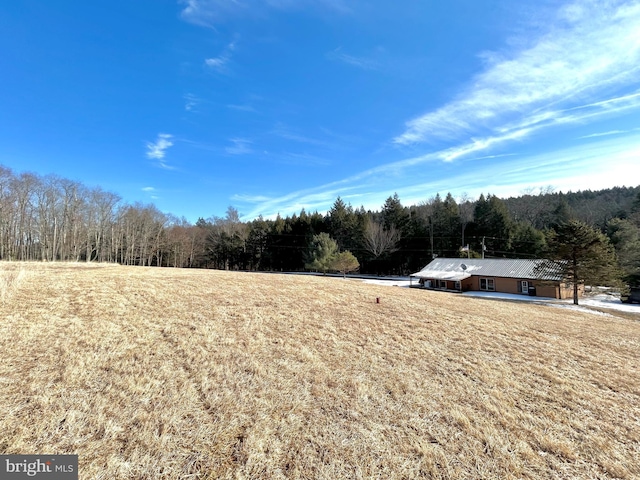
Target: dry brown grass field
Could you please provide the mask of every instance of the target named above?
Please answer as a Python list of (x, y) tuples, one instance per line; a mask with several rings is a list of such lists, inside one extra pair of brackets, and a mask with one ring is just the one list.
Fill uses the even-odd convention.
[(364, 284), (354, 280), (317, 277), (93, 265), (0, 263), (0, 454), (79, 454), (80, 479), (577, 479), (640, 478), (640, 322), (629, 319), (416, 290)]

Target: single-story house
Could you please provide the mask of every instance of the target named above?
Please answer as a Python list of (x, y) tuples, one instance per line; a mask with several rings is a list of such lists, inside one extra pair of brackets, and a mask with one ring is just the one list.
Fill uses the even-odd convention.
[[(559, 269), (545, 264), (545, 260), (517, 259), (476, 259), (454, 258), (436, 258), (420, 271), (410, 275), (411, 286), (460, 292), (465, 291), (483, 291), (530, 295), (560, 299), (573, 298), (573, 286), (565, 281)], [(583, 289), (581, 285), (578, 294), (582, 295)], [(413, 284), (414, 279), (418, 280), (417, 285)]]

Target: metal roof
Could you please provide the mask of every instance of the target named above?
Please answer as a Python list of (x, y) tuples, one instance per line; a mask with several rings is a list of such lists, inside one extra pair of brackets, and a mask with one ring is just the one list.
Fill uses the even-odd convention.
[(544, 260), (518, 259), (475, 259), (453, 258), (436, 258), (420, 271), (410, 275), (421, 278), (450, 279), (454, 278), (445, 278), (445, 275), (456, 274), (466, 275), (463, 279), (472, 276), (484, 276), (529, 279), (551, 280), (558, 281), (563, 279), (559, 268), (552, 264), (546, 264)]

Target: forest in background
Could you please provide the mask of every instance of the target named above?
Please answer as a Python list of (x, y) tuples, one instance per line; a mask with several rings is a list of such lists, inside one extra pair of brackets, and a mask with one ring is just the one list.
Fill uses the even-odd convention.
[(309, 257), (309, 249), (315, 235), (326, 233), (337, 242), (340, 251), (350, 251), (358, 259), (361, 273), (384, 274), (409, 274), (420, 269), (435, 257), (480, 256), (483, 249), (486, 258), (541, 258), (546, 252), (546, 232), (571, 219), (579, 220), (607, 235), (616, 250), (619, 265), (631, 284), (640, 281), (640, 187), (618, 187), (596, 191), (556, 192), (551, 188), (524, 191), (522, 196), (502, 199), (488, 192), (475, 199), (464, 196), (456, 200), (451, 194), (430, 196), (425, 191), (425, 200), (417, 205), (405, 206), (397, 195), (390, 196), (377, 212), (355, 207), (338, 198), (326, 214), (302, 211), (290, 216), (242, 221), (237, 209), (229, 206), (224, 217), (201, 218), (194, 225), (183, 218), (159, 211), (153, 204), (127, 204), (116, 194), (53, 175), (41, 176), (31, 173), (16, 173), (0, 165), (0, 260), (83, 261), (111, 262), (130, 265), (264, 271), (303, 271)]

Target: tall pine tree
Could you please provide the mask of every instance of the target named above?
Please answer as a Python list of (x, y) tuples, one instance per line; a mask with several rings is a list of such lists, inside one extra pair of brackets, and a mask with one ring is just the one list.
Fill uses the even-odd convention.
[(558, 224), (556, 230), (550, 230), (547, 235), (548, 253), (549, 260), (543, 264), (543, 268), (551, 267), (561, 272), (566, 281), (573, 284), (573, 303), (578, 305), (579, 284), (600, 285), (618, 285), (620, 278), (616, 256), (613, 246), (605, 235), (586, 224), (575, 220)]
[(475, 223), (475, 231), (477, 236), (485, 237), (485, 242), (486, 250), (494, 256), (502, 256), (511, 248), (511, 237), (513, 229), (513, 222), (509, 212), (504, 202), (495, 195), (489, 195), (485, 198), (482, 194), (476, 205), (474, 213)]

